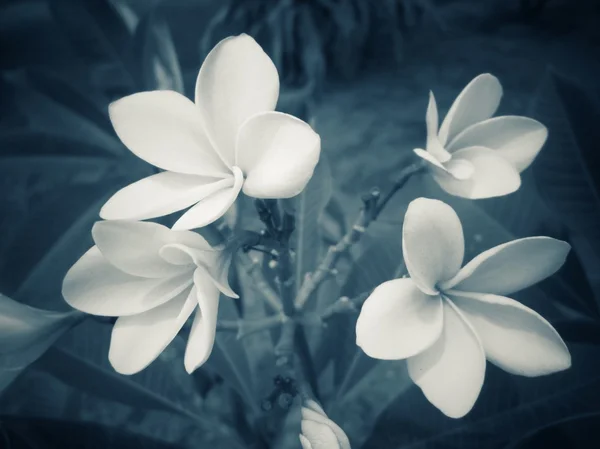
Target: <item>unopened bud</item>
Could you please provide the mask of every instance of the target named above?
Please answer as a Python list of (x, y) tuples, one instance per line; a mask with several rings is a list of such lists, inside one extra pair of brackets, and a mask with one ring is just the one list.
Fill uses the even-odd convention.
[(278, 264), (277, 260), (273, 259), (271, 259), (268, 263), (269, 268), (272, 269), (276, 269), (278, 265)]
[(301, 411), (301, 430), (302, 432), (299, 436), (303, 449), (313, 449), (317, 447), (321, 447), (329, 449), (351, 449), (350, 443), (345, 433), (336, 423), (329, 419), (322, 408), (314, 401), (309, 399), (305, 401)]
[(281, 408), (285, 410), (289, 409), (293, 402), (293, 396), (289, 393), (283, 393), (279, 395), (278, 400), (278, 404)]

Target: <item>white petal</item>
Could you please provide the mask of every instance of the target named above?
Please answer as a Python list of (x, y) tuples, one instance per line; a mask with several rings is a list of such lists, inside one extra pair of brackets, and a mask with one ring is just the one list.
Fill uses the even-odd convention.
[(363, 305), (356, 326), (356, 343), (368, 355), (373, 358), (389, 360), (404, 359), (419, 353), (431, 346), (440, 336), (442, 329), (443, 321), (442, 304), (439, 296), (432, 297), (423, 293), (414, 283), (411, 279), (396, 279), (381, 284), (372, 292)]
[[(327, 416), (320, 406), (312, 401), (314, 403), (301, 408), (301, 423), (307, 423), (314, 422), (322, 424), (328, 427), (335, 436), (337, 445), (330, 447), (337, 449), (351, 449), (348, 438), (343, 430), (333, 421), (329, 418)], [(320, 434), (308, 434), (309, 442), (311, 437), (315, 440)]]
[(113, 328), (109, 352), (109, 361), (116, 371), (122, 374), (134, 374), (145, 368), (159, 356), (181, 329), (197, 305), (195, 290), (193, 288), (183, 292), (173, 299), (162, 305), (140, 314), (118, 318)]
[(233, 166), (234, 178), (234, 182), (233, 186), (222, 189), (205, 198), (182, 215), (172, 228), (178, 230), (187, 230), (207, 226), (223, 216), (235, 201), (238, 196), (244, 182), (243, 174), (239, 168)]
[(445, 167), (432, 153), (422, 149), (418, 148), (417, 148), (413, 150), (415, 154), (433, 166), (433, 167), (438, 168), (444, 171), (447, 171)]
[(442, 145), (446, 145), (449, 142), (458, 134), (469, 126), (492, 117), (496, 111), (500, 102), (502, 95), (502, 87), (497, 78), (489, 74), (482, 74), (473, 79), (463, 90), (455, 100), (447, 114), (439, 130), (439, 137)]
[(183, 273), (188, 269), (184, 266), (173, 265), (160, 256), (159, 251), (164, 245), (172, 240), (171, 232), (177, 233), (162, 225), (150, 222), (128, 221), (120, 220), (116, 221), (105, 221), (95, 223), (92, 229), (92, 235), (96, 245), (102, 254), (113, 266), (130, 275), (151, 278), (163, 278)]
[(307, 438), (311, 445), (312, 449), (340, 449), (340, 445), (336, 436), (329, 426), (319, 422), (308, 420), (303, 420), (301, 423), (302, 434)]
[(433, 295), (438, 293), (437, 284), (454, 276), (460, 269), (464, 255), (464, 237), (460, 220), (454, 210), (442, 201), (424, 198), (418, 198), (409, 204), (405, 217), (403, 228), (402, 242), (404, 259), (411, 278), (424, 293)]
[(472, 327), (452, 303), (448, 300), (444, 300), (444, 328), (441, 338), (430, 348), (424, 352), (409, 359), (407, 364), (410, 377), (422, 390), (427, 399), (435, 406), (446, 415), (453, 418), (459, 418), (465, 415), (471, 410), (479, 395), (484, 381), (486, 362), (484, 351), (477, 335)]
[(438, 130), (439, 122), (437, 106), (433, 92), (430, 91), (429, 100), (426, 116), (427, 136), (427, 151), (437, 160), (443, 163), (448, 161), (451, 157), (450, 153), (444, 149), (438, 137)]
[(236, 136), (242, 123), (255, 114), (275, 109), (279, 93), (279, 80), (276, 67), (268, 56), (252, 37), (245, 34), (224, 39), (215, 46), (207, 56), (200, 70), (196, 85), (196, 104), (200, 109), (208, 134), (226, 160), (233, 166)]
[(74, 308), (90, 314), (106, 316), (123, 316), (141, 313), (164, 303), (177, 295), (190, 286), (192, 282), (192, 271), (165, 279), (158, 279), (138, 277), (127, 274), (119, 270), (109, 263), (95, 245), (79, 259), (70, 269), (63, 280), (62, 293), (67, 303)]
[(310, 442), (304, 435), (300, 434), (299, 433), (300, 444), (301, 442), (302, 449), (314, 449)]
[(459, 149), (474, 146), (483, 146), (495, 150), (506, 159), (520, 172), (526, 169), (533, 161), (546, 141), (548, 134), (547, 128), (538, 121), (526, 117), (516, 116), (502, 116), (489, 119), (472, 125), (455, 137), (448, 147), (451, 152)]
[(508, 242), (490, 249), (478, 255), (462, 268), (454, 278), (441, 285), (444, 289), (453, 288), (457, 290), (505, 295), (524, 289), (554, 274), (563, 264), (571, 247), (568, 243), (548, 237), (529, 237)]
[(219, 179), (193, 175), (188, 175), (171, 172), (163, 172), (143, 179), (123, 188), (117, 192), (106, 202), (99, 213), (102, 218), (110, 220), (142, 220), (166, 215), (187, 208), (213, 193), (233, 185), (234, 179), (231, 175), (223, 179)]
[(470, 161), (463, 159), (458, 159), (454, 158), (445, 163), (445, 168), (455, 179), (462, 180), (466, 180), (472, 178), (474, 174), (475, 170), (475, 166)]
[(241, 126), (236, 144), (236, 163), (247, 176), (243, 188), (245, 193), (249, 196), (257, 198), (287, 198), (295, 196), (301, 192), (309, 181), (318, 162), (321, 148), (319, 135), (306, 123), (290, 115), (277, 112), (268, 112), (252, 116)]
[(185, 353), (184, 363), (186, 370), (190, 374), (206, 362), (211, 354), (215, 339), (219, 301), (219, 292), (212, 280), (210, 275), (203, 269), (199, 267), (194, 274), (194, 282), (199, 308), (196, 312), (190, 333)]
[(472, 199), (480, 199), (507, 195), (517, 190), (520, 186), (521, 182), (519, 174), (512, 164), (492, 150), (484, 147), (469, 147), (453, 153), (453, 161), (462, 160), (470, 162), (473, 167), (473, 173), (467, 180), (461, 180), (439, 171), (433, 171), (434, 178), (445, 191), (456, 196)]
[(509, 373), (531, 377), (544, 375), (568, 369), (571, 364), (571, 358), (567, 347), (558, 333), (547, 320), (534, 311), (512, 299), (497, 295), (451, 291), (447, 293), (474, 327), (482, 343), (488, 360)]
[(203, 129), (201, 115), (193, 103), (183, 95), (173, 91), (152, 91), (133, 94), (110, 104), (109, 109), (110, 119), (117, 134), (121, 140), (133, 153), (151, 164), (163, 169), (180, 173), (214, 176), (225, 174), (229, 171), (209, 141)]

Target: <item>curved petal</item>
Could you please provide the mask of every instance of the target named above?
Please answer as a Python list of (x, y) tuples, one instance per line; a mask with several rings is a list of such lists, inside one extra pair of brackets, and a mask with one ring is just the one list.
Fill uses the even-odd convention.
[(123, 188), (114, 194), (103, 206), (100, 212), (101, 217), (108, 220), (142, 220), (166, 215), (187, 208), (215, 192), (233, 185), (235, 179), (230, 175), (224, 179), (218, 179), (170, 172), (163, 172), (143, 179)]
[(238, 136), (236, 147), (236, 164), (247, 175), (243, 188), (246, 195), (257, 198), (287, 198), (295, 196), (301, 192), (309, 181), (318, 162), (321, 148), (319, 135), (306, 123), (290, 115), (278, 112), (266, 112), (249, 118), (241, 127)]
[(314, 449), (310, 442), (304, 435), (300, 434), (299, 433), (299, 437), (302, 449)]
[(455, 100), (447, 114), (439, 130), (439, 138), (442, 145), (446, 145), (449, 142), (458, 134), (473, 124), (487, 119), (493, 116), (499, 105), (503, 93), (501, 85), (497, 78), (490, 74), (482, 74), (473, 79), (463, 90)]
[(475, 166), (470, 161), (463, 159), (458, 159), (454, 158), (445, 163), (445, 168), (455, 179), (460, 180), (466, 180), (472, 178), (475, 172)]
[(409, 375), (415, 384), (420, 387), (427, 399), (443, 413), (451, 418), (459, 418), (465, 415), (471, 410), (477, 399), (481, 390), (485, 375), (486, 363), (485, 354), (480, 341), (473, 328), (451, 301), (444, 299), (444, 328), (441, 338), (430, 348), (424, 352), (409, 359), (407, 363)]
[(405, 359), (423, 351), (432, 345), (439, 337), (442, 331), (443, 317), (441, 299), (424, 294), (410, 279), (396, 279), (381, 284), (372, 292), (363, 305), (356, 326), (356, 343), (370, 357), (387, 360)]
[(199, 308), (196, 312), (194, 320), (191, 329), (185, 353), (184, 362), (186, 370), (190, 374), (206, 362), (211, 354), (215, 341), (219, 299), (219, 292), (209, 274), (203, 268), (198, 268), (194, 274), (194, 282)]
[(187, 230), (207, 226), (223, 216), (235, 201), (238, 196), (244, 182), (243, 174), (238, 167), (233, 167), (234, 175), (234, 182), (233, 186), (222, 189), (205, 198), (182, 215), (173, 226), (172, 229), (177, 230)]
[(416, 154), (416, 155), (424, 160), (429, 163), (432, 167), (437, 168), (441, 170), (446, 171), (446, 169), (442, 163), (436, 158), (435, 158), (431, 152), (418, 148), (417, 148), (412, 151)]
[(448, 161), (451, 157), (450, 153), (443, 147), (438, 138), (438, 130), (439, 122), (437, 106), (433, 92), (431, 90), (429, 96), (429, 101), (426, 114), (427, 140), (427, 151), (437, 160), (443, 163)]
[(231, 288), (228, 279), (229, 270), (231, 263), (231, 255), (222, 250), (203, 250), (190, 247), (185, 245), (175, 243), (163, 246), (160, 250), (161, 257), (177, 265), (187, 265), (192, 263), (207, 270), (210, 275), (212, 281), (219, 290), (224, 294), (232, 298), (240, 298)]
[(110, 316), (123, 316), (141, 313), (158, 306), (166, 302), (188, 288), (192, 282), (192, 271), (179, 275), (164, 279), (143, 278), (129, 275), (119, 270), (109, 263), (95, 245), (79, 259), (70, 269), (63, 280), (62, 293), (67, 303), (74, 308), (93, 315)]
[(336, 437), (337, 443), (334, 449), (350, 449), (350, 443), (346, 434), (336, 423), (327, 416), (322, 408), (314, 401), (309, 399), (305, 402), (305, 406), (301, 408), (301, 417), (302, 421), (312, 421), (326, 425)]
[(520, 187), (521, 182), (519, 174), (512, 164), (492, 150), (484, 147), (472, 147), (462, 149), (453, 154), (453, 161), (464, 160), (470, 162), (473, 167), (473, 174), (466, 180), (459, 180), (440, 171), (433, 171), (434, 180), (447, 192), (456, 196), (472, 199), (488, 198), (506, 195), (515, 191)]
[(566, 242), (547, 237), (529, 237), (512, 241), (492, 248), (480, 254), (467, 263), (454, 278), (442, 284), (440, 288), (447, 289), (453, 288), (457, 290), (505, 295), (524, 289), (554, 274), (563, 264), (570, 250), (570, 245)]
[(464, 239), (461, 222), (454, 210), (442, 201), (424, 198), (418, 198), (409, 204), (404, 220), (402, 240), (403, 254), (406, 265), (411, 278), (418, 287), (426, 294), (434, 295), (438, 293), (438, 283), (451, 278), (459, 271), (464, 255)]
[(320, 422), (309, 420), (302, 420), (301, 425), (302, 435), (304, 435), (309, 442), (310, 446), (305, 446), (314, 449), (340, 449), (340, 445), (336, 436), (329, 426)]
[(140, 314), (118, 318), (113, 328), (109, 351), (109, 360), (114, 369), (121, 374), (134, 374), (142, 370), (155, 360), (175, 337), (181, 329), (197, 305), (195, 288), (183, 292), (173, 299), (162, 305)]
[(568, 349), (561, 337), (548, 321), (531, 309), (510, 298), (489, 294), (459, 292), (452, 290), (447, 293), (474, 327), (482, 343), (488, 360), (509, 373), (531, 377), (549, 374), (567, 369), (571, 366), (571, 357)]
[(95, 223), (92, 229), (92, 235), (96, 245), (102, 254), (113, 266), (130, 275), (151, 278), (164, 278), (190, 271), (186, 266), (172, 264), (160, 256), (159, 252), (164, 245), (173, 240), (172, 232), (177, 235), (177, 232), (157, 223), (120, 220), (116, 221), (104, 221)]
[(450, 152), (463, 148), (474, 146), (482, 146), (495, 150), (508, 161), (520, 172), (526, 169), (533, 161), (546, 141), (548, 134), (547, 128), (536, 120), (520, 116), (502, 116), (489, 119), (472, 125), (456, 136), (448, 146)]
[(202, 118), (194, 104), (184, 96), (174, 91), (151, 91), (133, 94), (111, 103), (109, 107), (110, 119), (117, 134), (123, 143), (138, 157), (162, 169), (181, 173), (211, 176), (218, 176), (229, 173), (227, 167), (221, 160), (203, 130)]
[(195, 101), (201, 112), (208, 134), (224, 158), (230, 165), (234, 165), (236, 135), (242, 123), (255, 114), (266, 111), (274, 111), (279, 93), (279, 80), (276, 67), (268, 56), (252, 37), (245, 34), (224, 39), (215, 46), (207, 56), (200, 70), (196, 84)]

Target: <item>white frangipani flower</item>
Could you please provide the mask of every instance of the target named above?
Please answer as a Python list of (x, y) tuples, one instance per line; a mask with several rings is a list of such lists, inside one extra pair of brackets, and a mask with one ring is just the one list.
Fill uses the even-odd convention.
[(301, 411), (301, 428), (302, 432), (299, 436), (301, 444), (303, 449), (351, 449), (350, 443), (345, 433), (336, 423), (329, 419), (324, 411), (319, 404), (309, 398), (305, 401)]
[(64, 279), (62, 292), (65, 299), (71, 306), (88, 314), (117, 317), (112, 334), (109, 353), (109, 359), (115, 370), (123, 374), (133, 374), (143, 369), (156, 359), (174, 338), (194, 311), (196, 311), (185, 354), (185, 369), (191, 373), (208, 359), (214, 343), (220, 292), (231, 297), (238, 297), (229, 286), (227, 278), (230, 260), (225, 252), (210, 247), (204, 238), (192, 231), (175, 231), (156, 223), (128, 221), (105, 221), (95, 223), (92, 233), (95, 244), (71, 268)]
[(175, 91), (154, 91), (137, 93), (123, 98), (109, 105), (110, 119), (119, 138), (135, 155), (166, 171), (150, 176), (120, 190), (104, 205), (100, 214), (103, 219), (142, 220), (162, 216), (191, 207), (174, 225), (173, 229), (190, 229), (205, 226), (220, 218), (234, 202), (240, 191), (254, 198), (288, 198), (300, 194), (310, 179), (320, 156), (320, 138), (307, 123), (290, 115), (274, 111), (279, 96), (279, 79), (275, 65), (251, 36), (242, 35), (221, 40), (208, 55), (201, 68), (196, 82), (195, 103)]
[(463, 90), (453, 103), (439, 129), (438, 113), (435, 98), (431, 91), (426, 115), (427, 135), (426, 151), (422, 149), (414, 149), (415, 153), (426, 161), (436, 182), (448, 193), (461, 197), (476, 199), (495, 197), (512, 193), (520, 187), (521, 181), (519, 173), (526, 169), (533, 161), (546, 141), (548, 133), (546, 127), (534, 119), (520, 116), (502, 116), (491, 118), (497, 110), (502, 94), (502, 87), (497, 78), (489, 74), (482, 74), (473, 79)]
[(56, 312), (38, 309), (18, 302), (0, 294), (0, 393), (19, 375), (21, 371), (36, 360), (43, 354), (66, 332), (83, 319), (83, 314), (75, 311), (65, 312)]
[(461, 417), (470, 411), (480, 392), (484, 379), (486, 359), (509, 373), (532, 377), (568, 369), (571, 362), (569, 351), (556, 330), (539, 314), (518, 302), (505, 296), (535, 284), (556, 272), (562, 265), (570, 249), (568, 243), (546, 237), (532, 237), (515, 240), (492, 248), (478, 255), (463, 267), (464, 239), (460, 220), (453, 209), (442, 201), (420, 198), (409, 204), (404, 221), (402, 241), (404, 258), (410, 277), (388, 281), (377, 287), (363, 305), (356, 327), (357, 343), (370, 357), (387, 360), (407, 359), (409, 374), (414, 383), (420, 387), (429, 401), (449, 417)]

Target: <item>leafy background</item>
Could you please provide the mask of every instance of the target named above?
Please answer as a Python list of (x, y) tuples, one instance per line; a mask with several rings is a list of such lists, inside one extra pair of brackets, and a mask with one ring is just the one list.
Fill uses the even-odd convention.
[[(424, 136), (424, 112), (429, 88), (433, 90), (443, 111), (466, 83), (480, 72), (498, 75), (506, 91), (500, 113), (531, 115), (547, 125), (551, 135), (541, 155), (524, 175), (523, 188), (508, 197), (472, 202), (449, 197), (426, 178), (414, 178), (370, 229), (368, 235), (340, 265), (339, 275), (325, 283), (311, 307), (325, 307), (341, 295), (356, 295), (395, 275), (400, 258), (401, 219), (409, 201), (417, 196), (441, 197), (457, 210), (465, 227), (468, 257), (514, 237), (543, 234), (570, 240), (575, 250), (559, 274), (518, 296), (554, 323), (572, 349), (573, 367), (567, 372), (536, 379), (516, 378), (488, 365), (486, 384), (474, 410), (463, 420), (450, 420), (435, 410), (409, 382), (404, 362), (374, 362), (354, 347), (353, 315), (335, 317), (325, 329), (309, 329), (308, 339), (315, 362), (320, 397), (329, 415), (346, 430), (355, 448), (597, 448), (600, 407), (600, 202), (597, 152), (599, 148), (600, 4), (595, 0), (233, 0), (229, 2), (202, 0), (1, 0), (0, 15), (0, 292), (25, 303), (53, 310), (67, 310), (60, 294), (61, 280), (69, 266), (91, 245), (90, 229), (102, 203), (119, 188), (151, 173), (153, 168), (133, 157), (116, 138), (105, 111), (109, 101), (138, 90), (173, 89), (189, 95), (204, 54), (223, 36), (246, 32), (256, 37), (278, 65), (284, 85), (279, 107), (311, 121), (322, 136), (325, 158), (299, 203), (297, 246), (302, 249), (298, 274), (312, 270), (323, 247), (339, 238), (357, 215), (361, 194), (376, 185), (385, 190)], [(181, 361), (184, 339), (179, 337), (145, 372), (127, 378), (113, 373), (106, 359), (111, 324), (90, 321), (80, 324), (0, 395), (0, 448), (233, 448), (234, 434), (243, 447), (297, 447), (297, 415), (259, 409), (259, 403), (272, 390), (274, 333), (259, 333), (238, 341), (230, 334), (220, 334), (209, 363), (192, 377), (185, 374)], [(220, 317), (261, 317), (267, 313), (240, 260), (236, 277), (243, 303), (228, 302), (220, 311)], [(242, 200), (227, 221), (237, 228), (253, 228), (252, 205)]]

